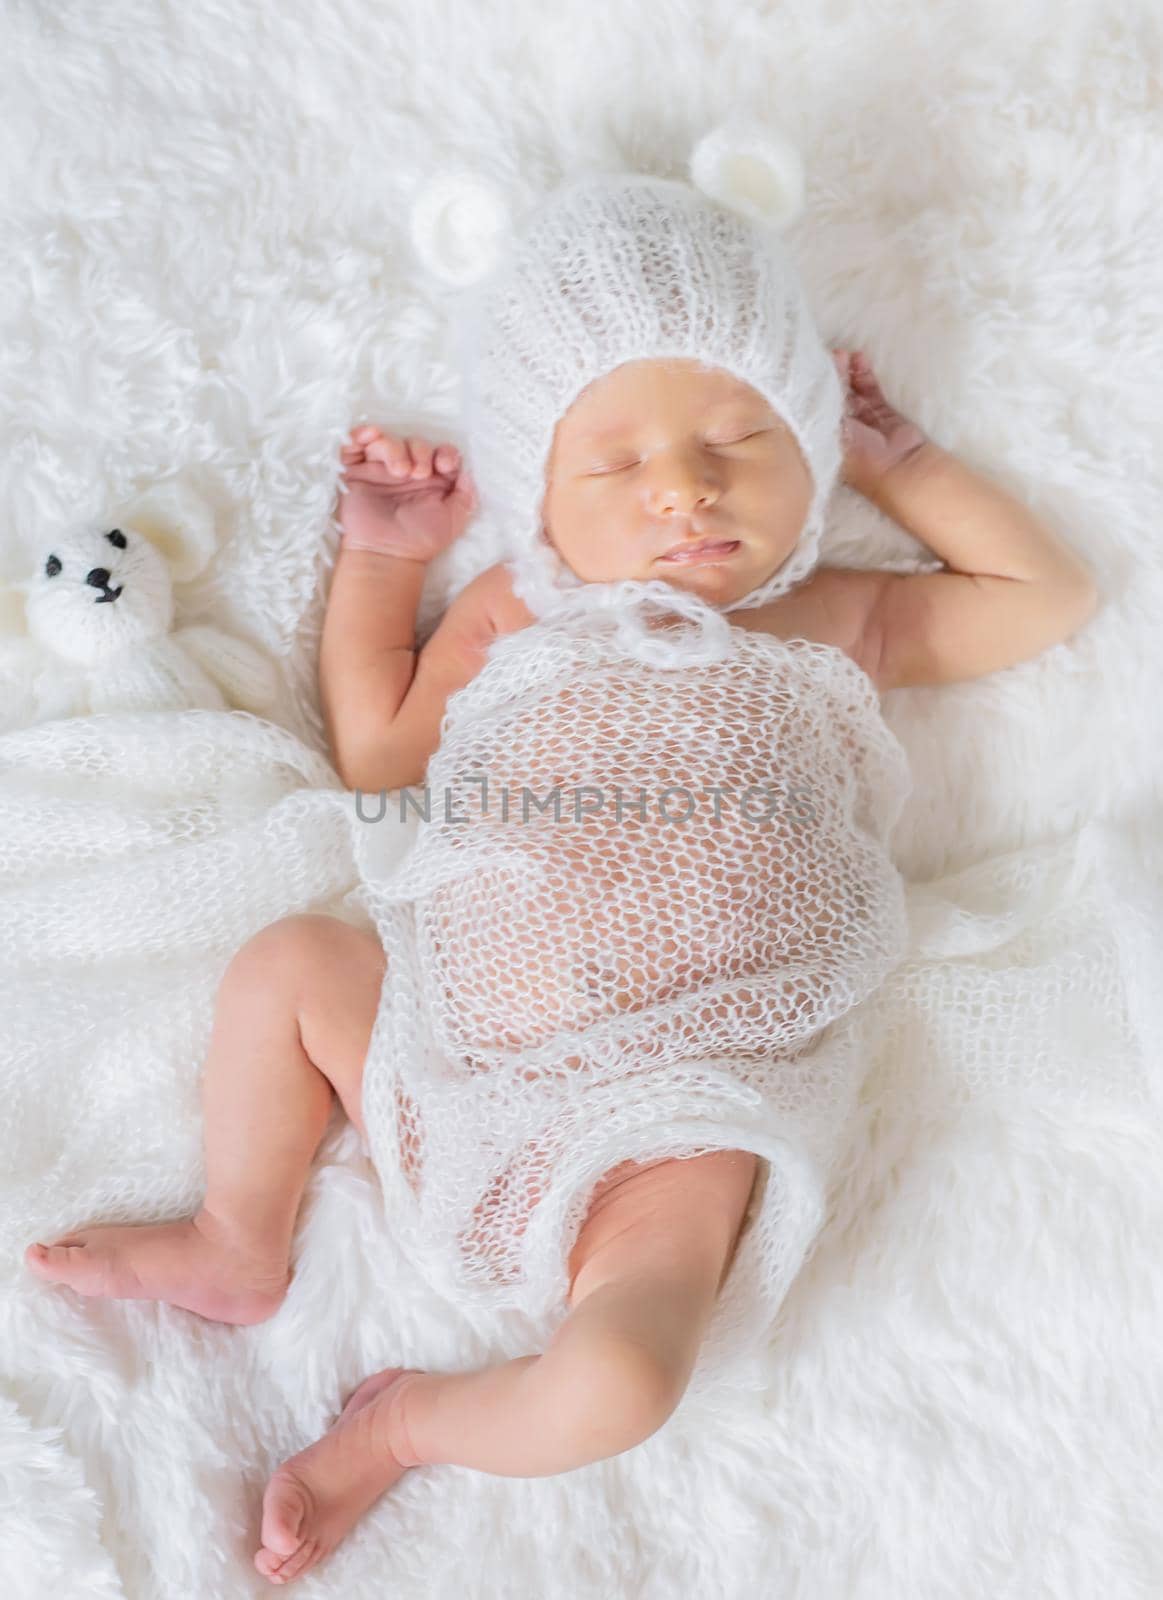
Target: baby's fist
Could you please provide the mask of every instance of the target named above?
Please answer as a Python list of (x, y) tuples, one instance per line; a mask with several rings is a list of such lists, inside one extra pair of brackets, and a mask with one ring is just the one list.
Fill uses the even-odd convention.
[(845, 391), (845, 417), (843, 427), (844, 481), (862, 493), (869, 494), (893, 468), (917, 452), (928, 440), (923, 430), (896, 410), (886, 399), (869, 362), (862, 351), (851, 352), (843, 349), (831, 352)]
[(455, 446), (446, 443), (436, 446), (418, 437), (403, 439), (370, 425), (355, 428), (341, 454), (346, 488), (341, 494), (337, 517), (343, 529), (342, 545), (427, 562), (459, 537), (477, 505), (476, 490)]

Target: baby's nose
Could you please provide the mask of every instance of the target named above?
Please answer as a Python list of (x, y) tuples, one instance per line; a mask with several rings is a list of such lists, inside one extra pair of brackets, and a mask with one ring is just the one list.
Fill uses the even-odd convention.
[(709, 478), (697, 473), (676, 474), (672, 472), (655, 484), (649, 485), (647, 491), (647, 504), (652, 514), (658, 516), (684, 514), (714, 498), (715, 490)]

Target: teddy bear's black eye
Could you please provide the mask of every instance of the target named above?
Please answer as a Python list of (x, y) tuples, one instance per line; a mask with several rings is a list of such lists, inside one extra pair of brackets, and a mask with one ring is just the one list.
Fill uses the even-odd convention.
[(45, 566), (45, 575), (49, 577), (57, 575), (62, 569), (62, 562), (53, 554), (48, 557)]
[(127, 548), (127, 540), (123, 532), (119, 529), (115, 528), (106, 534), (108, 541), (116, 547), (122, 549)]

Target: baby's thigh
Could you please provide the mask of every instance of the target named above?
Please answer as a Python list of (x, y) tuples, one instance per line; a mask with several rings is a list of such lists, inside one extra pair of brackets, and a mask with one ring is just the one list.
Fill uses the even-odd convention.
[(301, 913), (285, 917), (263, 929), (240, 951), (232, 966), (244, 968), (241, 978), (268, 976), (268, 989), (281, 988), (284, 1002), (297, 1020), (298, 1037), (311, 1062), (332, 1084), (349, 1119), (367, 1142), (361, 1107), (364, 1064), (377, 1012), (386, 965), (383, 947), (375, 932), (355, 927), (334, 916), (318, 913)]
[(569, 1259), (569, 1304), (573, 1309), (597, 1289), (613, 1282), (667, 1276), (687, 1279), (709, 1313), (732, 1264), (757, 1175), (758, 1156), (743, 1150), (719, 1150), (704, 1155), (642, 1163), (627, 1160), (605, 1174), (598, 1184)]

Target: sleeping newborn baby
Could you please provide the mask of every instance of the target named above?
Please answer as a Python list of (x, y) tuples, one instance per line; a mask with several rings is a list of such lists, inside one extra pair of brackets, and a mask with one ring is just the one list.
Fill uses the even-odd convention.
[[(289, 1250), (302, 1190), (336, 1095), (369, 1146), (402, 1249), (450, 1296), (559, 1314), (544, 1350), (464, 1374), (389, 1367), (359, 1385), (327, 1435), (279, 1467), (265, 1491), (257, 1569), (278, 1584), (311, 1569), (409, 1468), (447, 1462), (516, 1477), (560, 1473), (631, 1448), (659, 1429), (680, 1401), (712, 1333), (759, 1339), (820, 1226), (825, 1158), (859, 1079), (829, 1035), (903, 954), (906, 919), (887, 838), (908, 789), (907, 765), (878, 708), (883, 690), (976, 677), (1030, 658), (1073, 633), (1095, 610), (1095, 588), (1083, 563), (1020, 503), (942, 450), (890, 404), (864, 354), (823, 347), (789, 263), (764, 228), (670, 181), (591, 179), (554, 197), (474, 307), (466, 350), (472, 477), (454, 446), (357, 427), (343, 452), (342, 532), (320, 647), (321, 700), (336, 770), (358, 791), (426, 786), (432, 808), (398, 874), (368, 889), (377, 932), (309, 913), (263, 928), (224, 973), (204, 1076), (207, 1194), (196, 1217), (157, 1225), (87, 1229), (27, 1251), (29, 1268), (84, 1295), (164, 1299), (208, 1318), (246, 1325), (274, 1315), (287, 1291)], [(817, 548), (828, 496), (840, 476), (942, 557), (945, 570), (914, 575), (820, 566)], [(427, 564), (459, 536), (479, 505), (496, 513), (509, 554), (462, 589), (421, 649), (415, 623)]]

